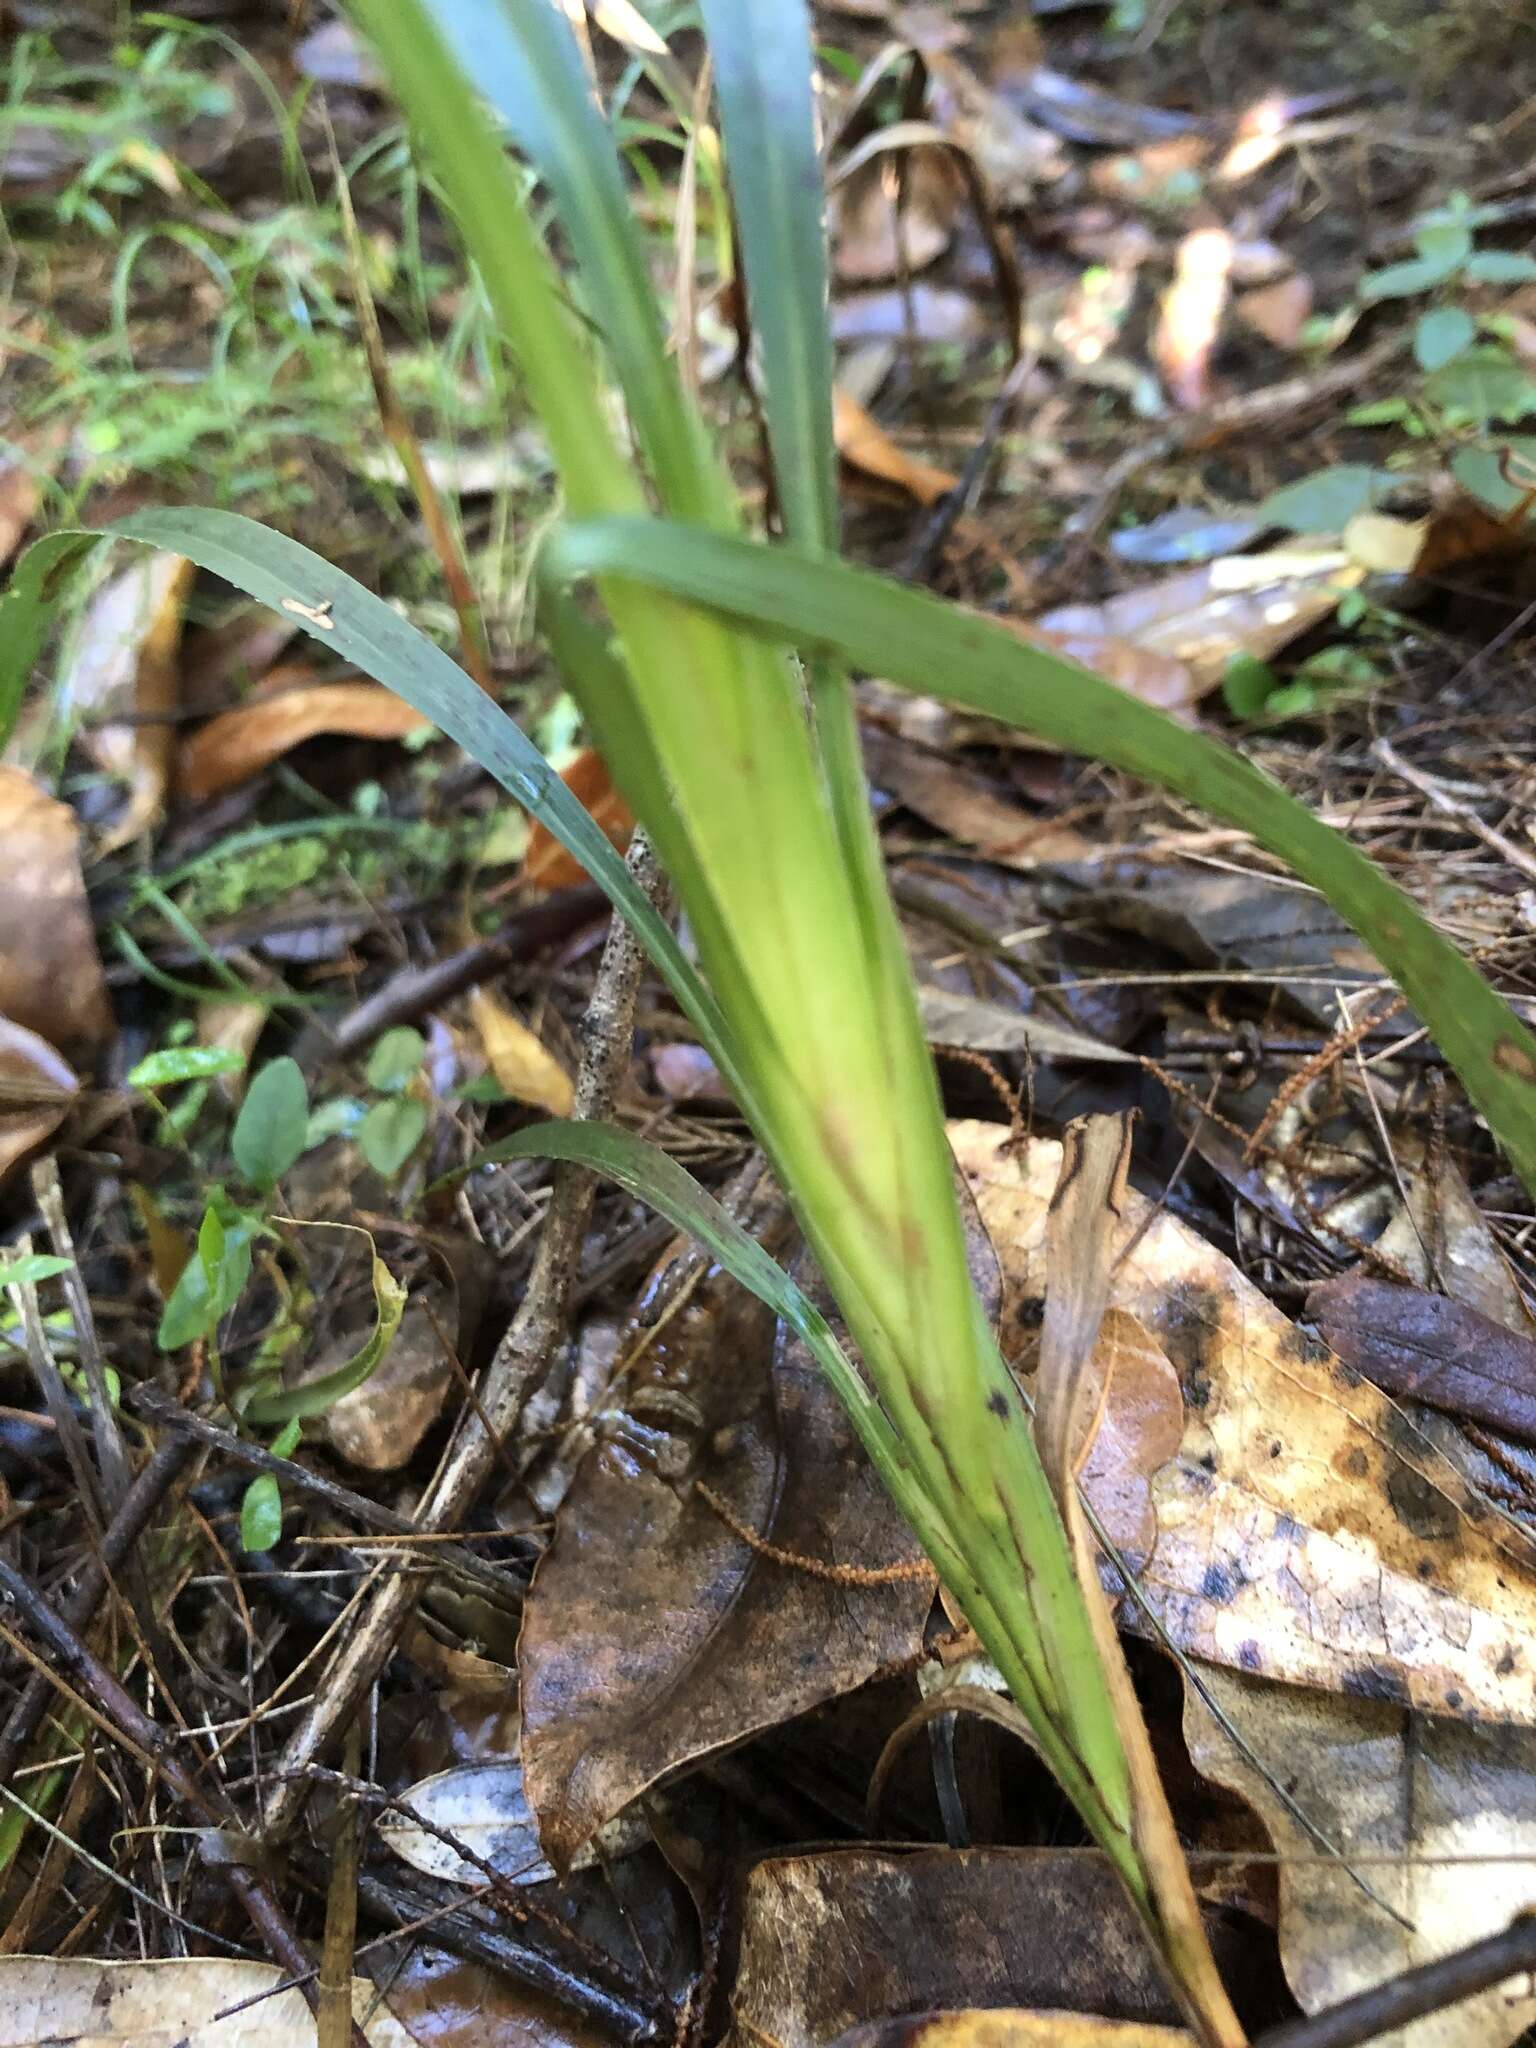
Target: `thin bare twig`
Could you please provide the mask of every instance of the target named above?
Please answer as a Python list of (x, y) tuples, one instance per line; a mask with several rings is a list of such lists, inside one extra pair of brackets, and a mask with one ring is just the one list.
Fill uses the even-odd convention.
[[(15, 1607), (26, 1631), (44, 1645), (67, 1679), (91, 1700), (112, 1731), (159, 1772), (179, 1801), (212, 1829), (237, 1836), (244, 1835), (232, 1808), (190, 1774), (174, 1754), (172, 1735), (152, 1721), (114, 1674), (93, 1653), (73, 1628), (50, 1609), (40, 1590), (22, 1573), (0, 1556), (0, 1594)], [(252, 1864), (230, 1857), (213, 1865), (245, 1910), (273, 1960), (289, 1975), (308, 1980), (311, 1961), (264, 1875)], [(353, 2025), (354, 2048), (366, 2048), (365, 2036)], [(306, 1983), (306, 1995), (313, 2006), (316, 1996)]]

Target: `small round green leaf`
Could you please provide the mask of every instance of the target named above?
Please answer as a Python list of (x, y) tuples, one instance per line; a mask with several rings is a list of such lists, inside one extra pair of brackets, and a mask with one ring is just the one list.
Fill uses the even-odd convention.
[(248, 1182), (258, 1187), (268, 1188), (290, 1168), (305, 1148), (309, 1115), (308, 1093), (303, 1074), (294, 1060), (286, 1056), (267, 1062), (252, 1080), (233, 1131), (231, 1145), (235, 1161)]
[(1413, 341), (1414, 356), (1421, 369), (1430, 372), (1440, 369), (1453, 360), (1472, 344), (1476, 336), (1476, 326), (1470, 315), (1461, 307), (1441, 306), (1425, 311), (1416, 325)]
[(355, 1141), (368, 1164), (385, 1178), (392, 1178), (403, 1166), (419, 1142), (425, 1129), (427, 1117), (426, 1106), (410, 1097), (395, 1096), (375, 1104), (358, 1128)]
[(240, 1533), (242, 1548), (248, 1553), (260, 1554), (271, 1550), (281, 1538), (283, 1517), (282, 1501), (276, 1477), (264, 1472), (251, 1482), (243, 1496), (240, 1515)]
[(383, 1092), (397, 1092), (403, 1089), (421, 1066), (426, 1050), (425, 1042), (420, 1033), (409, 1027), (397, 1027), (383, 1034), (373, 1049), (366, 1070), (367, 1080), (372, 1087)]
[(1228, 708), (1235, 717), (1246, 720), (1259, 716), (1273, 693), (1280, 687), (1279, 679), (1270, 665), (1250, 654), (1237, 654), (1228, 661), (1222, 677), (1223, 696)]

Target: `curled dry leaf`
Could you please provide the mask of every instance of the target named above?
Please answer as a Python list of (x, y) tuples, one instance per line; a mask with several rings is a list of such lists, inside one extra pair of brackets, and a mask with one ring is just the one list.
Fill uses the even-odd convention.
[(80, 1082), (63, 1057), (44, 1039), (0, 1015), (0, 1183), (50, 1137), (62, 1121), (75, 1098)]
[(924, 1031), (932, 1043), (970, 1050), (1028, 1052), (1034, 1056), (1127, 1064), (1132, 1056), (1036, 1010), (1024, 1012), (974, 996), (958, 994), (931, 985), (918, 990)]
[[(485, 1873), (471, 1858), (490, 1864), (501, 1876), (521, 1884), (541, 1883), (555, 1875), (542, 1853), (534, 1820), (526, 1800), (521, 1762), (515, 1752), (442, 1771), (412, 1786), (401, 1796), (405, 1805), (443, 1834), (433, 1833), (406, 1814), (390, 1812), (379, 1822), (379, 1834), (402, 1860), (426, 1875), (457, 1883), (482, 1883)], [(639, 1815), (620, 1815), (572, 1859), (571, 1869), (581, 1869), (625, 1855), (649, 1839), (647, 1825)], [(470, 1858), (460, 1854), (441, 1835), (447, 1835), (472, 1853)]]
[(572, 1083), (565, 1070), (531, 1030), (488, 989), (476, 989), (468, 999), (471, 1017), (496, 1081), (515, 1100), (546, 1109), (553, 1117), (569, 1116), (575, 1098)]
[(366, 682), (319, 683), (307, 665), (295, 663), (273, 671), (264, 681), (261, 694), (248, 703), (213, 718), (182, 744), (177, 765), (177, 790), (185, 801), (205, 800), (249, 779), (308, 739), (328, 735), (377, 740), (401, 739), (430, 728), (430, 721), (390, 691)]
[(1104, 1312), (1096, 1352), (1100, 1381), (1096, 1411), (1088, 1418), (1077, 1458), (1077, 1476), (1105, 1531), (1133, 1568), (1141, 1566), (1155, 1548), (1157, 1525), (1151, 1490), (1154, 1477), (1179, 1451), (1184, 1429), (1184, 1402), (1178, 1376), (1161, 1347), (1133, 1314), (1113, 1305)]
[[(0, 1957), (0, 2048), (40, 2048), (40, 2043), (77, 2044), (84, 2048), (276, 2048), (314, 2048), (316, 2021), (299, 1988), (284, 1988), (284, 1974), (274, 1965), (251, 1961), (200, 1959), (110, 1962), (10, 1955)], [(376, 1986), (364, 1978), (351, 1980), (354, 2018), (373, 2048), (412, 2048), (412, 2037), (382, 2002)]]
[[(1062, 650), (1141, 696), (1148, 692), (1103, 665), (1093, 652), (1096, 643), (1124, 644), (1182, 665), (1188, 672), (1187, 702), (1219, 686), (1230, 657), (1241, 652), (1264, 661), (1332, 613), (1344, 593), (1359, 583), (1364, 572), (1343, 550), (1312, 548), (1223, 557), (1207, 565), (1123, 593), (1100, 604), (1063, 606), (1034, 621)], [(1148, 700), (1175, 709), (1165, 698), (1148, 695)]]
[[(562, 772), (562, 780), (618, 849), (626, 847), (634, 825), (633, 816), (612, 781), (605, 763), (595, 749), (587, 748), (578, 753)], [(543, 823), (536, 819), (532, 824), (520, 874), (526, 884), (545, 892), (576, 885), (588, 880), (584, 868), (553, 837)]]
[(1228, 300), (1233, 258), (1233, 241), (1229, 230), (1218, 225), (1205, 225), (1193, 229), (1181, 240), (1173, 280), (1163, 297), (1152, 345), (1153, 356), (1171, 397), (1184, 410), (1198, 410), (1210, 398), (1209, 367)]
[(834, 441), (840, 457), (851, 467), (869, 476), (898, 486), (923, 505), (931, 505), (956, 487), (957, 477), (907, 454), (851, 395), (840, 388), (834, 388)]
[(839, 2038), (833, 2048), (1188, 2048), (1188, 2032), (1145, 2023), (1108, 2020), (1093, 2015), (1004, 2009), (962, 2010), (878, 2021), (851, 2029)]
[[(1060, 2010), (1146, 2025), (1171, 2026), (1177, 2019), (1139, 1923), (1104, 1861), (1068, 1850), (922, 1850), (904, 1854), (862, 1848), (763, 1860), (747, 1877), (729, 2048), (757, 2048), (766, 2039), (784, 2048), (817, 2048), (870, 2021), (970, 2004)], [(836, 1967), (828, 1967), (830, 1941), (835, 1943)]]
[(178, 555), (156, 552), (145, 555), (108, 581), (94, 594), (69, 644), (60, 681), (60, 695), (82, 721), (87, 746), (105, 771), (129, 784), (129, 805), (104, 841), (104, 851), (128, 843), (154, 824), (163, 810), (175, 754), (174, 714), (179, 700), (179, 657), (186, 601), (195, 577), (194, 564)]
[[(1133, 1192), (1126, 1196), (1121, 1240), (1147, 1227), (1112, 1279), (1110, 1300), (1137, 1317), (1180, 1371), (1188, 1417), (1181, 1451), (1152, 1484), (1159, 1540), (1141, 1580), (1147, 1599), (1178, 1649), (1243, 1671), (1459, 1717), (1536, 1726), (1536, 1587), (1530, 1539), (1488, 1508), (1407, 1414), (1291, 1323), (1217, 1251)], [(1045, 1221), (1061, 1148), (1042, 1139), (1016, 1149), (996, 1124), (959, 1123), (950, 1135), (1026, 1328), (1046, 1292)]]
[(1378, 1250), (1397, 1263), (1418, 1286), (1442, 1288), (1450, 1299), (1521, 1335), (1531, 1334), (1533, 1325), (1512, 1270), (1460, 1170), (1448, 1155), (1432, 1162), (1410, 1132), (1396, 1141), (1397, 1166), (1406, 1186), (1407, 1206), (1398, 1208), (1378, 1240)]
[(1281, 351), (1291, 353), (1300, 347), (1303, 332), (1313, 310), (1314, 296), (1310, 280), (1298, 273), (1238, 294), (1234, 308), (1237, 320)]
[[(1258, 1811), (1279, 1853), (1279, 1942), (1286, 1976), (1302, 2008), (1313, 2013), (1408, 1969), (1501, 1930), (1515, 1915), (1536, 1905), (1536, 1734), (1531, 1729), (1466, 1726), (1375, 1701), (1312, 1692), (1207, 1668), (1201, 1676), (1253, 1755), (1242, 1755), (1191, 1686), (1186, 1688), (1185, 1735), (1196, 1769), (1240, 1794)], [(1381, 2038), (1393, 2048), (1508, 2048), (1536, 2019), (1531, 1980), (1516, 1980)], [(1372, 1899), (1347, 1866), (1325, 1855), (1275, 1790), (1278, 1784), (1327, 1838), (1342, 1845), (1382, 1904)]]
[(782, 1550), (826, 1564), (877, 1568), (911, 1562), (915, 1543), (869, 1466), (819, 1368), (800, 1344), (775, 1336), (772, 1316), (728, 1282), (710, 1279), (618, 1382), (626, 1412), (613, 1412), (558, 1511), (554, 1537), (529, 1590), (520, 1647), (527, 1788), (549, 1859), (559, 1866), (661, 1775), (849, 1691), (918, 1650), (934, 1584), (927, 1574), (873, 1587), (833, 1582), (762, 1554), (726, 1523), (691, 1481), (702, 1479), (736, 1522)]
[(5, 847), (6, 887), (0, 899), (0, 1015), (44, 1038), (72, 1058), (88, 1061), (111, 1034), (114, 1026), (81, 870), (78, 823), (69, 807), (48, 796), (25, 772), (0, 764), (0, 841)]

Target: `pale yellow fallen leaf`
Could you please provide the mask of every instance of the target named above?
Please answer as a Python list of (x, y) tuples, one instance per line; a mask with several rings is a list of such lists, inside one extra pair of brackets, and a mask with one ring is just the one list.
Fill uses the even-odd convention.
[(470, 1013), (492, 1071), (500, 1086), (515, 1100), (546, 1109), (554, 1116), (562, 1117), (570, 1114), (574, 1098), (572, 1084), (565, 1070), (531, 1030), (489, 990), (477, 989), (469, 997)]

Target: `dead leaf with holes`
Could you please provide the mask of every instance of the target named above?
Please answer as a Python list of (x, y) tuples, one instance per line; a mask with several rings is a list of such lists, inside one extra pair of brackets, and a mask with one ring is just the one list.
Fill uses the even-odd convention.
[(431, 721), (390, 691), (368, 682), (320, 682), (306, 663), (294, 662), (271, 671), (250, 701), (210, 720), (182, 743), (177, 763), (177, 791), (185, 801), (204, 801), (253, 777), (304, 742), (325, 735), (382, 741), (402, 739), (431, 729)]
[(104, 771), (128, 784), (128, 806), (102, 842), (104, 852), (129, 843), (155, 824), (163, 811), (175, 759), (176, 741), (174, 718), (180, 695), (180, 647), (186, 603), (196, 574), (193, 563), (175, 554), (157, 552), (143, 556), (100, 587), (90, 600), (67, 644), (59, 686), (60, 698), (81, 721), (84, 742)]
[[(113, 1962), (10, 1955), (0, 1957), (0, 2048), (70, 2048), (248, 2048), (314, 2048), (317, 2024), (300, 1988), (285, 1986), (284, 1972), (262, 1962), (210, 1958)], [(365, 2039), (376, 2048), (412, 2048), (412, 2038), (366, 1978), (352, 1979), (352, 2011)]]

